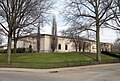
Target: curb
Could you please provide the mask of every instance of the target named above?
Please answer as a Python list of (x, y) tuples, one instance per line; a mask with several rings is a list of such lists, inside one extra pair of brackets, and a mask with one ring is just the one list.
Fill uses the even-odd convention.
[(120, 63), (116, 63), (114, 64), (104, 64), (94, 65), (86, 66), (72, 67), (62, 68), (48, 69), (35, 69), (21, 68), (0, 68), (0, 71), (13, 72), (35, 72), (48, 73), (56, 73), (66, 71), (71, 71), (80, 69), (81, 70), (92, 69), (97, 68), (106, 67), (113, 66), (120, 65)]

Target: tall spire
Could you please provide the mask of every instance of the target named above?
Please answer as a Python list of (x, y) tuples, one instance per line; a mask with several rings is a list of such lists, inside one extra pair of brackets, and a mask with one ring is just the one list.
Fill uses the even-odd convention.
[(57, 24), (55, 15), (53, 15), (52, 27), (52, 31), (51, 42), (51, 46), (52, 52), (54, 52), (57, 46)]

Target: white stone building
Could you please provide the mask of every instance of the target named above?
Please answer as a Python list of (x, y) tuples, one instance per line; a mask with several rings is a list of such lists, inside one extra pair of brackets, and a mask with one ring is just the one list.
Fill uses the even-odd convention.
[[(75, 43), (70, 40), (72, 39), (68, 37), (58, 36), (57, 35), (58, 43), (57, 41), (57, 46), (55, 52), (72, 52), (76, 51), (76, 49), (74, 44)], [(17, 43), (17, 48), (24, 48), (22, 47), (27, 48), (29, 48), (29, 45), (32, 45), (32, 48), (35, 53), (37, 50), (37, 39), (35, 34), (33, 34), (31, 35), (25, 36), (20, 38)], [(40, 52), (50, 52), (52, 51), (51, 46), (51, 35), (47, 34), (41, 34), (40, 45)], [(82, 39), (81, 49), (79, 50), (77, 47), (77, 51), (83, 52), (87, 52), (96, 53), (96, 44), (94, 40)], [(101, 43), (101, 51), (111, 51), (111, 44), (107, 43)]]

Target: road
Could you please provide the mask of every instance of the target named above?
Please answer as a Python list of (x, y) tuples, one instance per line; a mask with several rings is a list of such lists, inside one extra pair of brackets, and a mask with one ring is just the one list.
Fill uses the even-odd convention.
[(107, 66), (93, 68), (79, 69), (68, 71), (62, 71), (57, 73), (43, 72), (12, 72), (4, 71), (0, 71), (0, 81), (120, 81), (120, 64), (115, 65)]

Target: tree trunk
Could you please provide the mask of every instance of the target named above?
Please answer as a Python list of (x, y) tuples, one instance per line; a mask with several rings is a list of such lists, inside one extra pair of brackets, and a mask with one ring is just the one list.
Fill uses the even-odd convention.
[(77, 49), (76, 47), (76, 51), (77, 53)]
[(37, 51), (39, 54), (40, 50), (40, 24), (38, 27), (37, 40)]
[(55, 47), (56, 49), (55, 44), (55, 36), (53, 36), (52, 39), (52, 52), (55, 52)]
[(75, 42), (75, 46), (76, 52), (78, 52), (77, 49), (78, 46)]
[(83, 42), (83, 52), (85, 52), (85, 42)]
[(17, 39), (15, 38), (14, 42), (14, 46), (13, 53), (16, 53), (17, 51)]
[(7, 50), (8, 58), (7, 56), (8, 65), (10, 65), (11, 61), (11, 49), (12, 37), (12, 30), (10, 28), (8, 35), (8, 41)]
[(79, 52), (81, 52), (81, 43), (79, 43)]
[(100, 29), (97, 25), (96, 27), (96, 31), (97, 29), (96, 34), (96, 49), (97, 53), (96, 58), (97, 61), (101, 62), (101, 57), (100, 44), (100, 34), (99, 36)]
[(82, 48), (82, 41), (79, 41), (79, 52), (81, 52)]
[(13, 53), (16, 53), (16, 49), (17, 39), (15, 35), (15, 31), (17, 30), (14, 30), (13, 35), (14, 40), (14, 44)]
[(98, 4), (96, 0), (96, 5), (97, 5), (95, 9), (96, 9), (95, 14), (96, 12), (96, 49), (97, 53), (96, 58), (97, 61), (101, 62), (101, 57), (100, 44), (100, 33), (99, 35), (100, 31), (100, 29), (99, 22), (100, 24), (99, 15), (98, 11), (99, 13), (98, 9), (99, 10), (98, 8)]

